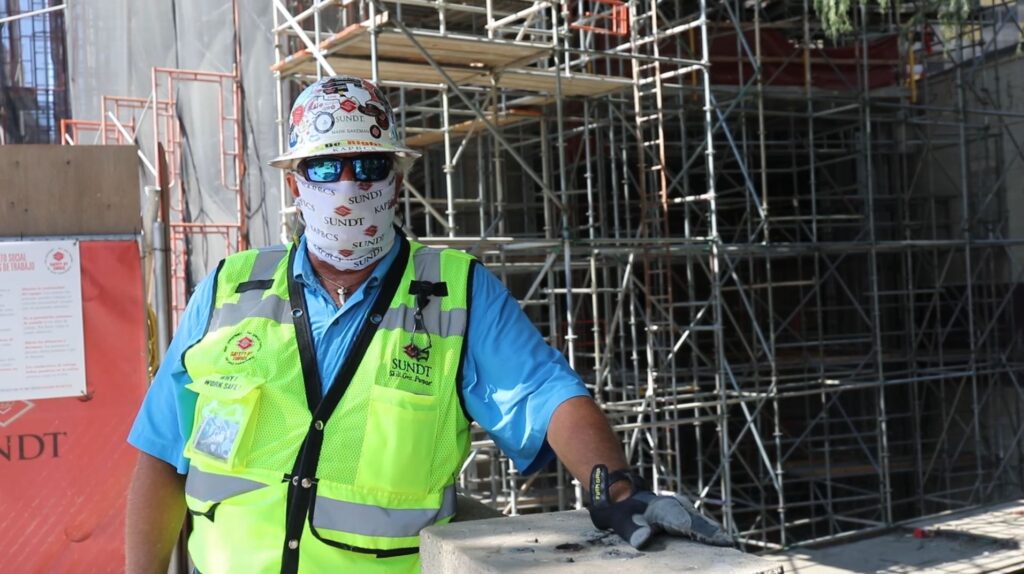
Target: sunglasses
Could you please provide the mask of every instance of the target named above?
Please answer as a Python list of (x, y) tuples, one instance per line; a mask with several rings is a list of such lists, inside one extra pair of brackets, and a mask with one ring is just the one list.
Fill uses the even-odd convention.
[(355, 180), (361, 182), (375, 182), (384, 180), (391, 174), (393, 163), (392, 158), (385, 154), (366, 154), (352, 157), (315, 157), (302, 160), (298, 166), (299, 171), (310, 183), (333, 183), (341, 179), (346, 163), (351, 164)]

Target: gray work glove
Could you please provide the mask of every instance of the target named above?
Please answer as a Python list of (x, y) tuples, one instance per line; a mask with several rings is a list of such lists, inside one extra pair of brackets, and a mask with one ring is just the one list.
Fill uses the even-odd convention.
[[(690, 538), (698, 542), (718, 546), (734, 546), (734, 541), (717, 522), (700, 514), (685, 496), (659, 496), (648, 490), (639, 476), (631, 470), (622, 470), (609, 474), (605, 465), (596, 465), (592, 471), (590, 489), (590, 505), (588, 509), (595, 527), (604, 530), (611, 529), (635, 548), (642, 549), (658, 532), (665, 532), (671, 535)], [(629, 497), (618, 502), (612, 502), (608, 494), (611, 484), (620, 480), (630, 480), (632, 492)]]

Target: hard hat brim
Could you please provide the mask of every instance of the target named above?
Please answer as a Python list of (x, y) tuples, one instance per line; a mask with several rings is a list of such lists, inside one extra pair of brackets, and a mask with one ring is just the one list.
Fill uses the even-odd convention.
[(374, 152), (383, 153), (389, 153), (414, 160), (420, 158), (422, 153), (409, 147), (387, 145), (376, 142), (354, 142), (345, 143), (344, 145), (336, 144), (321, 146), (323, 149), (304, 150), (280, 155), (267, 163), (272, 167), (286, 169), (294, 168), (300, 160), (312, 157), (335, 155), (346, 153)]

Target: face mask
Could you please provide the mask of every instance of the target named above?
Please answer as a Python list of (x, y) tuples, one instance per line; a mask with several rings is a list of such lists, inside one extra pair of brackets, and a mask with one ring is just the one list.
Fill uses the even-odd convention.
[(306, 227), (306, 239), (309, 251), (319, 259), (342, 271), (351, 271), (365, 268), (381, 258), (390, 250), (395, 239), (395, 231), (392, 224), (397, 200), (395, 189), (395, 173), (380, 182), (341, 181), (330, 183), (310, 183), (300, 176), (295, 177), (300, 193), (294, 204), (301, 211)]

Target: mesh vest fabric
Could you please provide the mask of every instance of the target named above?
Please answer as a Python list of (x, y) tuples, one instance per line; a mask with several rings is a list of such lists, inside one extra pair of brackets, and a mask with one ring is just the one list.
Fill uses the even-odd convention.
[[(472, 257), (457, 251), (432, 249), (409, 241), (409, 255), (386, 311), (366, 317), (376, 330), (337, 407), (325, 421), (313, 421), (308, 404), (294, 320), (296, 308), (288, 293), (290, 247), (249, 251), (227, 257), (218, 272), (210, 325), (203, 339), (185, 353), (184, 362), (198, 396), (192, 432), (184, 450), (192, 465), (186, 485), (186, 500), (195, 520), (188, 548), (201, 572), (279, 572), (286, 539), (285, 517), (290, 487), (311, 489), (311, 501), (299, 545), (298, 572), (350, 569), (361, 572), (418, 572), (418, 530), (423, 526), (448, 520), (454, 511), (454, 479), (469, 448), (469, 427), (458, 398), (457, 384), (468, 315), (468, 284)], [(323, 444), (312, 481), (290, 476), (300, 450), (310, 432), (323, 432)], [(428, 298), (414, 293), (430, 286), (436, 293)]]

